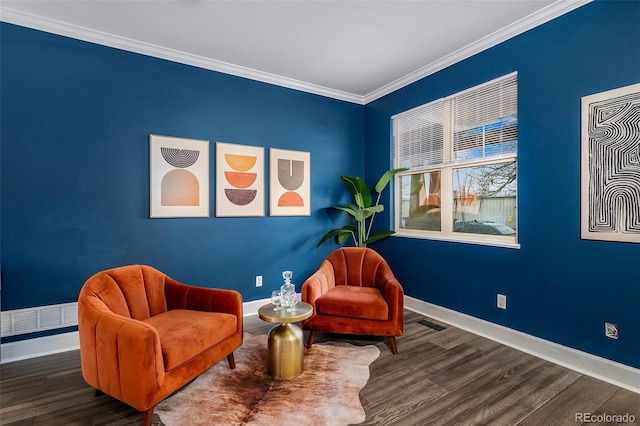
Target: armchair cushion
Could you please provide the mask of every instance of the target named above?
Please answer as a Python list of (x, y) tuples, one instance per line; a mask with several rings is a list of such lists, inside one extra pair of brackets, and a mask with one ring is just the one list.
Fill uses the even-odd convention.
[(169, 371), (200, 354), (209, 348), (214, 346), (232, 335), (236, 332), (236, 317), (230, 314), (183, 310), (173, 310), (149, 318), (144, 321), (156, 329), (159, 335), (162, 354), (166, 370)]
[(340, 285), (330, 289), (316, 300), (316, 308), (317, 314), (322, 315), (356, 318), (379, 320), (388, 320), (388, 305), (380, 292), (377, 288)]

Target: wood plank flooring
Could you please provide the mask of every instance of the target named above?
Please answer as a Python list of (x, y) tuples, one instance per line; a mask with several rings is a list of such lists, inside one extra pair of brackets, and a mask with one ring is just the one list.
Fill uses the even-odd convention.
[[(623, 415), (627, 413), (635, 416), (635, 424), (640, 424), (640, 395), (543, 360), (487, 339), (406, 310), (405, 315), (405, 335), (397, 339), (399, 354), (393, 356), (386, 339), (374, 337), (355, 337), (317, 333), (315, 343), (338, 339), (358, 345), (375, 344), (382, 354), (371, 366), (370, 380), (359, 394), (367, 417), (363, 425), (495, 425), (502, 426), (583, 425), (618, 424), (576, 421), (576, 413)], [(78, 350), (54, 355), (0, 365), (0, 424), (13, 426), (34, 425), (141, 425), (141, 413), (106, 395), (95, 397), (92, 389), (82, 380)], [(254, 334), (265, 334), (273, 326), (253, 316), (245, 318), (245, 331)], [(424, 320), (445, 328), (437, 330), (419, 322)], [(156, 416), (154, 424), (159, 424)]]

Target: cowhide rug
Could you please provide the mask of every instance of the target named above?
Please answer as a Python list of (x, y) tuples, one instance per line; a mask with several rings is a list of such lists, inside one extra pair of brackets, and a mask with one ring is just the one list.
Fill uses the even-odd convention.
[(374, 345), (356, 346), (343, 342), (331, 342), (313, 345), (311, 350), (305, 350), (303, 373), (293, 380), (273, 380), (267, 373), (267, 335), (254, 336), (245, 332), (243, 345), (235, 351), (236, 369), (231, 371), (225, 359), (210, 368), (186, 387), (157, 405), (154, 411), (165, 426), (225, 425), (259, 425), (270, 426), (279, 425), (312, 426), (327, 425), (335, 426), (362, 423), (365, 419), (365, 414), (359, 399), (359, 392), (369, 379), (369, 366), (381, 353)]

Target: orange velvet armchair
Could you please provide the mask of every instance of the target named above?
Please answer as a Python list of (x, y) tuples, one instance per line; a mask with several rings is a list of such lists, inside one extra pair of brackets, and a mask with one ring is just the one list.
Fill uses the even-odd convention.
[(317, 331), (349, 334), (389, 336), (392, 353), (397, 354), (396, 336), (403, 336), (404, 320), (404, 295), (402, 286), (395, 277), (386, 261), (374, 250), (367, 248), (348, 247), (338, 249), (328, 256), (316, 272), (302, 284), (302, 300), (313, 306), (313, 315), (302, 322), (302, 329), (310, 331), (307, 348), (311, 348)]
[(235, 368), (233, 353), (243, 343), (243, 323), (242, 298), (238, 291), (197, 287), (180, 283), (150, 266), (132, 265), (99, 272), (87, 280), (80, 292), (78, 302), (78, 317), (82, 374), (86, 382), (95, 388), (143, 412), (143, 425), (150, 425), (155, 405), (226, 356), (231, 368)]

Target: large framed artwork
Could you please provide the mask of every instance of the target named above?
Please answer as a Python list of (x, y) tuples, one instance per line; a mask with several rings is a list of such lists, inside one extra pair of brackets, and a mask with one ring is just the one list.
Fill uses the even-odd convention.
[(640, 243), (640, 83), (588, 96), (582, 97), (581, 188), (581, 239)]
[(216, 142), (216, 216), (221, 217), (252, 216), (264, 216), (264, 148), (252, 146)]
[(150, 218), (187, 217), (209, 217), (209, 141), (189, 139), (157, 135), (151, 134), (150, 139)]
[(305, 152), (271, 148), (270, 153), (270, 216), (310, 216), (310, 152)]

